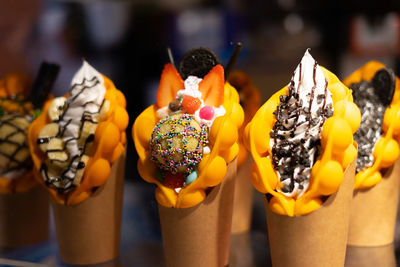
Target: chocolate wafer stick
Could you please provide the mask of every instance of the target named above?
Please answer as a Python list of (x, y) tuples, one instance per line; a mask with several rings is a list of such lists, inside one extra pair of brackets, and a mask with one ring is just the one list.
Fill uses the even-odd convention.
[(176, 67), (175, 64), (171, 48), (169, 47), (167, 47), (167, 51), (170, 62), (174, 67)]
[(225, 68), (225, 79), (226, 81), (235, 64), (240, 52), (242, 48), (242, 44), (241, 42), (237, 42), (235, 46), (232, 54), (230, 58), (226, 67)]
[(60, 68), (58, 64), (42, 62), (38, 73), (31, 88), (29, 96), (29, 100), (33, 105), (35, 109), (41, 109), (46, 100), (48, 95), (52, 89), (58, 75)]

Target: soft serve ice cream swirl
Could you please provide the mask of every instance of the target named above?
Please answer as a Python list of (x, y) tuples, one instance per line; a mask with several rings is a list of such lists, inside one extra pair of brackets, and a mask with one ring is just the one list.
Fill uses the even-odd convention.
[(84, 168), (88, 158), (88, 147), (93, 140), (98, 123), (104, 116), (108, 109), (109, 103), (104, 98), (106, 90), (103, 77), (92, 67), (85, 60), (82, 66), (73, 78), (68, 98), (62, 97), (55, 98), (50, 105), (48, 112), (49, 117), (53, 120), (53, 123), (48, 124), (43, 128), (39, 134), (38, 143), (43, 151), (46, 153), (47, 159), (41, 168), (42, 175), (46, 183), (63, 191), (79, 185), (82, 177)]
[(320, 67), (307, 50), (300, 63), (296, 69), (287, 90), (287, 95), (280, 96), (280, 103), (274, 113), (276, 122), (270, 134), (271, 138), (270, 143), (273, 164), (281, 183), (279, 191), (288, 196), (300, 197), (307, 190), (313, 164), (318, 157), (320, 146), (320, 135), (324, 121), (333, 114), (332, 95), (327, 88), (328, 84)]

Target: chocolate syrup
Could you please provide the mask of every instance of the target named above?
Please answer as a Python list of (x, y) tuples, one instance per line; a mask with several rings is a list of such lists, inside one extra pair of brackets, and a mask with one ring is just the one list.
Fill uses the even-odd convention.
[[(66, 193), (70, 191), (70, 188), (74, 187), (73, 183), (72, 183), (75, 177), (76, 171), (85, 167), (85, 163), (80, 161), (80, 158), (85, 154), (88, 144), (94, 141), (94, 135), (90, 134), (86, 139), (83, 147), (79, 147), (80, 154), (73, 157), (66, 168), (61, 173), (60, 177), (49, 177), (48, 168), (45, 163), (42, 164), (41, 171), (45, 179), (47, 184), (58, 189), (61, 192)], [(85, 123), (98, 124), (98, 121), (93, 116), (99, 114), (105, 102), (104, 98), (101, 104), (96, 112), (84, 111), (81, 118), (81, 124), (79, 130), (79, 135), (76, 137), (72, 137), (67, 140), (64, 140), (64, 144), (63, 148), (46, 151), (46, 155), (52, 152), (58, 152), (65, 151), (69, 143), (71, 142), (80, 140), (83, 131), (82, 130)], [(56, 122), (62, 121), (70, 106), (73, 101), (86, 90), (94, 87), (100, 83), (100, 82), (95, 75), (91, 80), (84, 78), (82, 82), (73, 85), (70, 90), (71, 94), (78, 86), (83, 86), (78, 93), (67, 100), (64, 111)], [(60, 125), (59, 133), (54, 137), (58, 138), (63, 138), (64, 134), (72, 120), (70, 118), (64, 125)], [(43, 138), (36, 141), (39, 143), (44, 143), (49, 142), (50, 138)], [(84, 108), (85, 107), (90, 104), (94, 104), (93, 100), (83, 103)], [(92, 83), (91, 85), (83, 85), (87, 82)], [(61, 188), (59, 183), (61, 183)]]

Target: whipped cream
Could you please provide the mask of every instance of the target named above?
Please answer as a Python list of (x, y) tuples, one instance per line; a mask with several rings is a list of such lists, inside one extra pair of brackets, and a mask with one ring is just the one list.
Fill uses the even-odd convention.
[[(195, 76), (189, 76), (184, 82), (184, 89), (178, 91), (176, 97), (178, 99), (182, 99), (186, 95), (188, 95), (199, 99), (201, 103), (200, 107), (197, 109), (193, 115), (195, 120), (201, 124), (205, 124), (210, 128), (216, 118), (225, 115), (226, 112), (224, 107), (222, 105), (218, 107), (211, 107), (214, 111), (214, 115), (212, 119), (209, 120), (201, 118), (200, 114), (200, 110), (205, 106), (204, 101), (202, 98), (202, 94), (199, 90), (199, 83), (203, 80)], [(160, 108), (156, 111), (160, 119), (163, 119), (169, 116), (176, 114), (182, 113), (184, 110), (175, 111), (171, 111), (168, 106)], [(211, 153), (209, 147), (203, 147), (203, 154)]]
[(80, 128), (82, 124), (82, 118), (85, 113), (89, 115), (94, 114), (99, 114), (101, 106), (103, 102), (106, 89), (105, 89), (103, 77), (91, 66), (85, 61), (84, 61), (82, 66), (72, 79), (71, 86), (70, 95), (67, 100), (68, 107), (59, 122), (61, 128), (64, 129), (64, 133), (62, 137), (63, 141), (65, 142), (73, 138), (74, 140), (68, 142), (67, 147), (70, 157), (73, 157), (81, 154), (81, 149), (78, 143), (80, 132)]
[(309, 185), (309, 181), (312, 167), (319, 154), (320, 146), (320, 134), (326, 118), (332, 116), (333, 108), (332, 95), (327, 88), (327, 81), (324, 76), (322, 70), (307, 50), (295, 71), (287, 90), (287, 95), (280, 97), (280, 103), (275, 113), (274, 113), (277, 120), (271, 133), (270, 146), (272, 149), (272, 160), (276, 171), (281, 182), (281, 188), (277, 190), (288, 196), (299, 197), (306, 191)]

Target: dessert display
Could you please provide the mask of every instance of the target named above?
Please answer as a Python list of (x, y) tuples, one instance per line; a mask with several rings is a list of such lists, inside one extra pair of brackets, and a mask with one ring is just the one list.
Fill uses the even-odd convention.
[(234, 159), (238, 152), (237, 133), (236, 129), (242, 124), (243, 114), (238, 102), (238, 95), (234, 88), (224, 81), (224, 73), (223, 68), (216, 59), (214, 54), (205, 49), (187, 52), (186, 58), (192, 53), (199, 53), (200, 60), (206, 61), (206, 67), (196, 69), (197, 65), (192, 66), (190, 61), (186, 62), (184, 57), (180, 66), (181, 75), (171, 63), (167, 64), (163, 71), (157, 95), (157, 103), (146, 109), (136, 120), (132, 133), (139, 156), (138, 168), (141, 175), (146, 181), (157, 184), (156, 195), (157, 202), (166, 207), (185, 208), (193, 207), (205, 199), (207, 189), (220, 184), (226, 172), (226, 165)]
[(31, 173), (32, 165), (26, 140), (26, 135), (28, 128), (34, 117), (34, 109), (32, 103), (26, 100), (31, 84), (29, 77), (21, 74), (10, 74), (0, 81), (0, 93), (1, 97), (0, 102), (0, 194), (19, 192), (25, 192), (30, 190), (36, 183)]
[(253, 161), (251, 157), (248, 153), (244, 143), (244, 132), (245, 126), (249, 123), (260, 106), (260, 94), (257, 88), (253, 83), (249, 75), (244, 72), (239, 70), (235, 70), (229, 75), (228, 80), (231, 85), (239, 92), (240, 99), (240, 103), (244, 110), (245, 115), (243, 124), (239, 130), (239, 152), (237, 162), (238, 167), (235, 188), (232, 224), (232, 233), (240, 233), (249, 231), (251, 225), (251, 221), (253, 201), (253, 193), (254, 189), (249, 178), (250, 169), (253, 164)]
[(70, 91), (67, 96), (57, 97), (47, 103), (42, 114), (32, 125), (29, 131), (30, 146), (35, 167), (41, 175), (40, 181), (48, 190), (56, 203), (72, 205), (77, 204), (85, 200), (99, 187), (104, 184), (109, 177), (111, 166), (122, 154), (125, 149), (126, 136), (125, 132), (128, 122), (128, 116), (125, 109), (126, 103), (123, 94), (117, 90), (110, 80), (99, 73), (85, 61), (81, 68), (75, 75), (72, 81)]
[[(256, 189), (265, 195), (269, 239), (273, 266), (316, 266), (322, 262), (334, 266), (339, 266), (344, 264), (350, 201), (352, 196), (355, 162), (357, 151), (353, 136), (359, 126), (361, 118), (360, 111), (354, 103), (351, 91), (339, 81), (335, 75), (318, 65), (307, 49), (289, 84), (271, 97), (258, 111), (246, 128), (246, 145), (249, 149), (255, 162), (251, 170), (251, 180)], [(313, 253), (308, 253), (311, 246)], [(303, 246), (297, 246), (300, 241)]]
[(355, 181), (354, 187), (355, 191), (352, 203), (348, 243), (352, 245), (367, 246), (378, 246), (393, 243), (397, 210), (400, 180), (398, 161), (399, 154), (400, 128), (397, 122), (400, 117), (400, 91), (399, 80), (391, 69), (376, 61), (370, 61), (345, 79), (344, 83), (352, 89), (354, 101), (360, 109), (362, 116), (360, 128), (353, 136), (358, 145), (358, 154)]
[[(50, 193), (56, 224), (56, 228), (61, 255), (63, 261), (74, 264), (86, 264), (106, 261), (118, 256), (118, 252), (112, 247), (118, 247), (119, 243), (123, 180), (124, 156), (126, 137), (125, 130), (128, 124), (128, 115), (125, 109), (126, 105), (125, 98), (121, 91), (117, 90), (112, 82), (84, 61), (81, 67), (72, 79), (69, 93), (46, 102), (43, 112), (32, 124), (28, 132), (29, 145), (35, 169), (38, 173), (37, 179)], [(85, 241), (76, 245), (76, 241), (85, 235)], [(100, 222), (97, 227), (93, 227), (93, 220)], [(109, 227), (114, 230), (103, 232), (104, 227)], [(81, 251), (86, 251), (84, 256)]]
[[(233, 180), (236, 170), (236, 157), (238, 153), (238, 130), (243, 120), (243, 111), (239, 104), (239, 96), (233, 87), (224, 81), (224, 70), (215, 54), (207, 48), (199, 48), (188, 51), (183, 57), (177, 70), (172, 63), (165, 64), (157, 94), (157, 103), (149, 107), (139, 115), (134, 124), (132, 134), (139, 157), (138, 166), (139, 173), (144, 180), (157, 185), (155, 196), (159, 204), (159, 211), (167, 266), (194, 266), (198, 264), (210, 266), (221, 266), (227, 264), (229, 250), (230, 220), (232, 213), (232, 205), (234, 185)], [(224, 218), (224, 223), (216, 218)], [(192, 250), (195, 245), (197, 253)]]
[[(38, 95), (42, 99), (47, 99), (59, 71), (58, 65), (43, 62), (33, 83), (29, 77), (23, 74), (15, 73), (9, 74), (0, 80), (0, 215), (0, 247), (17, 247), (36, 243), (44, 241), (48, 236), (48, 198), (34, 178), (32, 162), (27, 142), (28, 127), (41, 111), (43, 100), (38, 101)], [(33, 226), (36, 230), (32, 231)]]
[(383, 178), (379, 170), (391, 167), (396, 161), (399, 155), (399, 146), (397, 140), (399, 140), (399, 127), (395, 124), (400, 102), (398, 88), (396, 85), (396, 77), (393, 71), (387, 68), (382, 64), (377, 62), (370, 62), (362, 68), (363, 72), (361, 75), (357, 73), (352, 75), (344, 81), (353, 91), (353, 95), (354, 101), (360, 109), (362, 116), (361, 124), (359, 130), (353, 135), (359, 146), (358, 152), (355, 184), (354, 189), (360, 189), (369, 188), (377, 184)]

